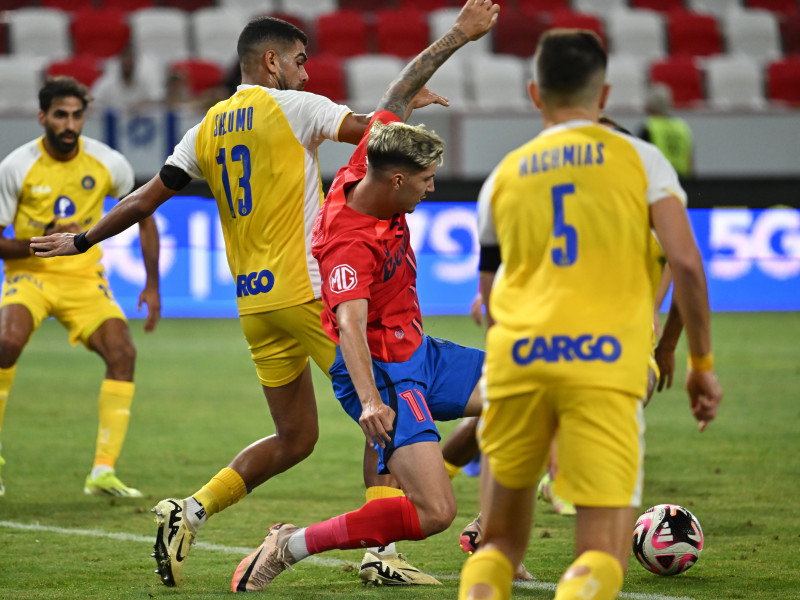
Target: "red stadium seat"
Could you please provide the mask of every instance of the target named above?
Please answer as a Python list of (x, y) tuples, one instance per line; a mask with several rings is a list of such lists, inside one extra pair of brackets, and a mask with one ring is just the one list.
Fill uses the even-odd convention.
[(172, 63), (170, 67), (170, 71), (181, 71), (187, 75), (192, 91), (196, 95), (222, 83), (224, 73), (217, 63), (195, 59), (189, 59)]
[(77, 12), (70, 25), (74, 55), (90, 55), (100, 57), (110, 57), (118, 54), (129, 43), (130, 31), (123, 12), (113, 9), (104, 10), (85, 10)]
[(523, 57), (531, 57), (535, 52), (540, 35), (547, 29), (547, 18), (542, 13), (501, 11), (496, 25), (494, 29), (493, 44), (493, 51), (498, 54), (508, 54)]
[(0, 11), (6, 11), (15, 10), (19, 8), (27, 7), (31, 6), (31, 2), (28, 0), (0, 0)]
[(653, 62), (650, 66), (650, 81), (667, 84), (672, 90), (673, 102), (676, 107), (689, 107), (702, 103), (705, 99), (702, 70), (697, 66), (694, 57), (684, 56), (672, 57), (662, 61)]
[[(267, 13), (268, 15), (285, 21), (297, 27), (307, 35), (311, 33), (309, 30), (308, 23), (301, 17), (295, 14), (284, 13), (279, 11), (277, 12), (273, 12)], [(313, 44), (313, 39), (309, 41)]]
[(68, 76), (73, 77), (81, 83), (89, 87), (102, 75), (102, 69), (96, 56), (87, 56), (75, 56), (67, 59), (51, 62), (46, 70), (46, 75), (50, 77), (59, 76)]
[(800, 12), (787, 16), (780, 21), (780, 29), (784, 54), (788, 56), (795, 55), (800, 55)]
[(160, 6), (179, 9), (190, 12), (201, 8), (205, 8), (215, 6), (215, 0), (160, 0)]
[(767, 95), (770, 100), (795, 106), (800, 106), (800, 57), (796, 56), (774, 61), (767, 66)]
[(551, 17), (550, 27), (555, 28), (572, 28), (587, 29), (596, 32), (602, 40), (604, 45), (607, 46), (604, 26), (602, 21), (597, 16), (569, 11), (560, 10), (552, 12)]
[(669, 13), (675, 11), (681, 11), (685, 10), (685, 4), (684, 0), (630, 0), (630, 4), (631, 8), (640, 9), (648, 9), (663, 13)]
[(304, 89), (309, 92), (324, 96), (336, 102), (344, 102), (347, 98), (347, 86), (342, 61), (338, 56), (326, 55), (312, 55), (311, 59), (305, 65), (309, 80)]
[(348, 57), (369, 53), (368, 40), (368, 27), (364, 14), (357, 11), (337, 11), (318, 17), (316, 24), (316, 47), (318, 52), (337, 55), (341, 57)]
[(116, 9), (126, 12), (129, 12), (144, 8), (150, 8), (156, 6), (156, 0), (98, 0), (97, 8)]
[(388, 54), (403, 57), (409, 57), (414, 56), (423, 51), (429, 44), (429, 27), (423, 13), (412, 11), (382, 10), (375, 13), (375, 31), (376, 51), (381, 54)]
[(376, 9), (374, 0), (338, 0), (338, 4), (339, 10), (351, 10), (363, 12), (370, 12)]
[(449, 0), (398, 0), (397, 5), (398, 10), (404, 11), (409, 10), (419, 11), (426, 13), (443, 8), (448, 8), (455, 5)]
[(40, 0), (39, 6), (46, 8), (52, 8), (61, 10), (72, 13), (78, 11), (92, 9), (94, 6), (94, 0)]
[(667, 36), (670, 56), (709, 56), (721, 53), (723, 49), (722, 38), (717, 21), (712, 15), (693, 13), (686, 11), (674, 11), (667, 16)]
[(798, 4), (797, 0), (745, 0), (745, 6), (749, 9), (761, 9), (770, 11), (780, 16), (787, 16), (799, 13), (798, 12)]
[(521, 12), (532, 13), (549, 13), (562, 10), (570, 10), (570, 4), (569, 0), (517, 0), (517, 10)]

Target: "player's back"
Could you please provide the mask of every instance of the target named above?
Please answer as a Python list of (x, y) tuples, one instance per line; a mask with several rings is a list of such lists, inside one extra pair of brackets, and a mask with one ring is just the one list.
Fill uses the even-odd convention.
[[(633, 139), (587, 121), (570, 123), (550, 128), (530, 142), (510, 153), (497, 168), (492, 195), (492, 213), (504, 264), (491, 296), (491, 310), (502, 330), (515, 339), (514, 358), (519, 364), (537, 366), (556, 379), (577, 377), (607, 385), (642, 380), (646, 372), (652, 313), (652, 289), (649, 250), (648, 171)], [(605, 368), (613, 363), (629, 373), (619, 377), (620, 370)]]
[(316, 263), (310, 253), (310, 232), (322, 199), (322, 193), (315, 148), (326, 138), (335, 138), (342, 119), (348, 110), (321, 97), (302, 92), (273, 90), (257, 86), (243, 86), (236, 94), (212, 107), (197, 129), (195, 146), (197, 162), (217, 201), (230, 269), (236, 281), (240, 314), (246, 314), (304, 303), (319, 295), (319, 276)]

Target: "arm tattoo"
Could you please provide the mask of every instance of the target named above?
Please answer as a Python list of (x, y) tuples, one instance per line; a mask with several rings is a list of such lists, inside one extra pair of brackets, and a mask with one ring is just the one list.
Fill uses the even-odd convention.
[(409, 103), (441, 65), (459, 48), (468, 42), (467, 37), (458, 29), (453, 29), (435, 42), (408, 64), (390, 86), (379, 103), (376, 110), (387, 110), (401, 117), (405, 114)]

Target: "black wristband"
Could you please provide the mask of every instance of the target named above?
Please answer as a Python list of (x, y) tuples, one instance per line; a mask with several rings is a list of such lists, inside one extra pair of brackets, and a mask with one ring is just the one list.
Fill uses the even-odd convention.
[(86, 232), (81, 232), (83, 233), (78, 234), (73, 237), (73, 241), (74, 245), (79, 252), (80, 253), (84, 253), (91, 248), (94, 244), (86, 238)]

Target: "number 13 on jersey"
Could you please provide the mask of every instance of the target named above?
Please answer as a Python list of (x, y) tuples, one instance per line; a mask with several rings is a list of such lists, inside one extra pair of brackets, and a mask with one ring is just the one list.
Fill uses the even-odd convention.
[(252, 196), (250, 183), (251, 171), (250, 151), (247, 146), (239, 144), (235, 146), (231, 149), (230, 158), (231, 162), (241, 162), (242, 166), (242, 175), (238, 181), (238, 185), (244, 195), (238, 199), (238, 207), (235, 207), (228, 175), (228, 169), (226, 153), (226, 148), (220, 148), (216, 161), (222, 168), (222, 181), (228, 204), (232, 218), (237, 218), (237, 211), (239, 216), (247, 216), (252, 210)]
[(563, 238), (563, 246), (555, 247), (551, 252), (551, 258), (556, 265), (563, 267), (570, 266), (576, 262), (578, 254), (578, 247), (577, 230), (573, 226), (566, 223), (564, 217), (564, 197), (575, 193), (575, 187), (573, 183), (555, 185), (551, 190), (553, 209), (553, 235), (556, 239)]

